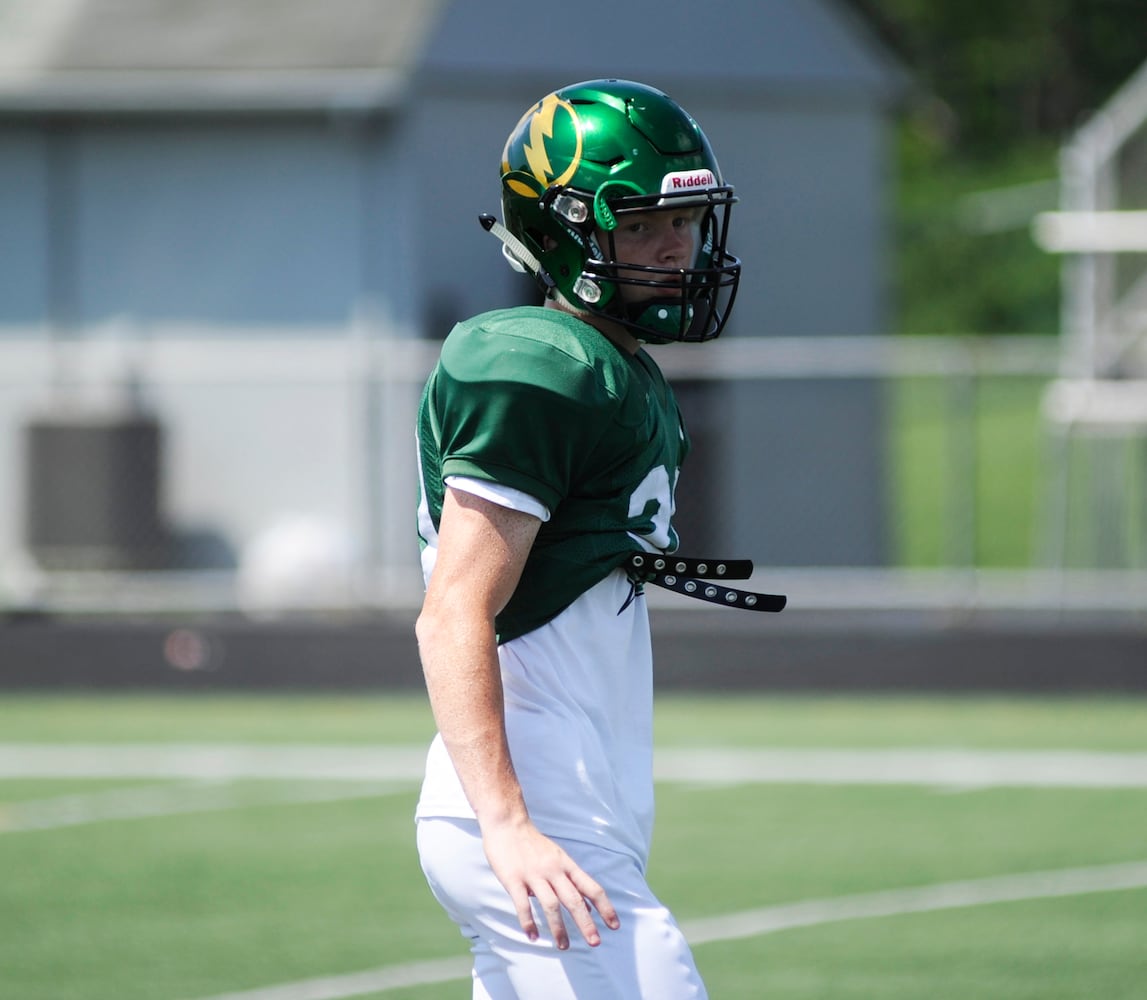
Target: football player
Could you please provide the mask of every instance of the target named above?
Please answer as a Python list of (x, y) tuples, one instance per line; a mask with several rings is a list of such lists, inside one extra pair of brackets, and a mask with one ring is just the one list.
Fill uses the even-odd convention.
[(598, 80), (558, 89), (529, 109), (506, 141), (501, 166), (503, 221), (482, 217), (512, 267), (532, 273), (545, 294), (544, 306), (520, 306), (479, 315), (454, 327), (425, 389), (418, 416), (421, 498), (418, 523), (427, 589), (415, 630), (438, 733), (431, 746), (417, 814), (419, 855), (432, 891), (472, 944), (475, 998), (670, 1000), (707, 996), (690, 951), (671, 915), (645, 881), (653, 817), (651, 644), (641, 578), (626, 568), (635, 552), (654, 557), (675, 550), (674, 489), (689, 443), (673, 394), (644, 345), (715, 339), (725, 325), (740, 276), (740, 262), (726, 251), (728, 215), (735, 198), (699, 125), (666, 94), (635, 82)]

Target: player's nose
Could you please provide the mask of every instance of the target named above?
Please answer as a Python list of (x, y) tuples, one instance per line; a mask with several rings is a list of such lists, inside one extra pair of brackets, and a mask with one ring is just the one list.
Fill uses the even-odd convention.
[(662, 235), (660, 250), (661, 261), (667, 266), (679, 267), (686, 265), (692, 254), (692, 234), (688, 227), (679, 227), (669, 226)]

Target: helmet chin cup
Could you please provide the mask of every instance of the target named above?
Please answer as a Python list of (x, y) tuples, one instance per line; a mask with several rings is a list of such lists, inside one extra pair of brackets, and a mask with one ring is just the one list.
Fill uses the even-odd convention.
[(703, 301), (700, 308), (692, 302), (683, 302), (679, 299), (664, 299), (632, 304), (628, 309), (624, 324), (630, 328), (637, 339), (650, 344), (662, 344), (680, 342), (697, 343), (712, 339), (719, 334), (722, 323), (715, 324), (717, 333), (712, 332), (713, 324), (708, 303)]
[(638, 337), (651, 343), (663, 343), (687, 340), (696, 314), (696, 309), (692, 303), (681, 304), (679, 300), (663, 301), (655, 300), (638, 304), (630, 310), (632, 323), (646, 332)]

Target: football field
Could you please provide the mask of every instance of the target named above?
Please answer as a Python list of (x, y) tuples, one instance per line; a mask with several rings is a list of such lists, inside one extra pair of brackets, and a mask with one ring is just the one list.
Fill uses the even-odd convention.
[[(649, 880), (685, 927), (714, 1000), (921, 998), (1142, 998), (1147, 996), (1147, 698), (674, 696), (658, 703), (658, 821)], [(414, 852), (412, 815), (424, 747), (434, 728), (419, 696), (7, 695), (0, 696), (0, 993), (5, 1000), (301, 1000), (347, 997), (423, 1000), (470, 997), (465, 943), (425, 887)]]

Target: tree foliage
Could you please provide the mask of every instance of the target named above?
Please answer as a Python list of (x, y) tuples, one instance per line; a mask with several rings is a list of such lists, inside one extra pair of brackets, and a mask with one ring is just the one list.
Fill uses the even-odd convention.
[[(1121, 87), (1147, 59), (1147, 0), (841, 0), (852, 5), (903, 65), (914, 85), (899, 118), (896, 283), (899, 331), (914, 333), (943, 332), (1008, 333), (1055, 332), (1059, 324), (1059, 261), (1036, 248), (1028, 228), (1033, 213), (1056, 206), (1057, 150), (1070, 134)], [(993, 226), (971, 225), (966, 208), (987, 191), (1013, 206), (1009, 223)]]
[(950, 111), (950, 141), (968, 155), (991, 155), (1002, 145), (1042, 138), (1061, 139), (1114, 93), (1147, 58), (1147, 0), (848, 0), (907, 66), (924, 95), (939, 101)]

